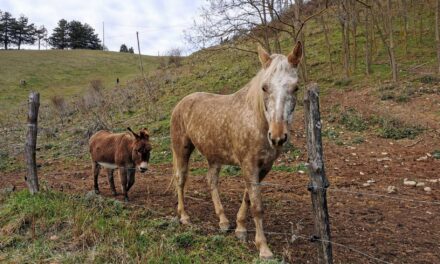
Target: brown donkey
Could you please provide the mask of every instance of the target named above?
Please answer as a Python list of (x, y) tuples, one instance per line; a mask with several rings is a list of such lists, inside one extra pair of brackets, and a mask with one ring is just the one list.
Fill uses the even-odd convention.
[(299, 41), (288, 56), (277, 54), (270, 55), (259, 46), (258, 52), (262, 67), (258, 74), (242, 89), (231, 95), (220, 95), (205, 93), (195, 93), (187, 96), (179, 102), (173, 111), (171, 119), (171, 135), (173, 156), (175, 171), (174, 177), (178, 196), (178, 206), (177, 210), (182, 224), (190, 224), (189, 217), (184, 208), (184, 188), (188, 172), (188, 164), (192, 151), (196, 148), (207, 158), (209, 166), (207, 177), (216, 213), (219, 218), (219, 225), (222, 230), (228, 230), (230, 226), (221, 203), (217, 186), (219, 173), (222, 165), (240, 165), (244, 176), (245, 188), (242, 203), (237, 215), (237, 225), (235, 232), (238, 238), (245, 240), (247, 236), (246, 221), (246, 216), (249, 205), (255, 223), (256, 231), (255, 242), (261, 258), (271, 258), (273, 255), (267, 244), (262, 225), (263, 209), (259, 184), (271, 169), (273, 163), (280, 153), (282, 145), (288, 140), (289, 128), (292, 121), (298, 87), (297, 67), (302, 56), (302, 46)]
[(106, 168), (108, 173), (108, 178), (111, 190), (113, 195), (117, 195), (115, 188), (113, 174), (115, 169), (119, 169), (122, 191), (126, 201), (128, 201), (128, 192), (134, 183), (136, 169), (142, 173), (146, 172), (150, 156), (151, 146), (149, 142), (149, 135), (146, 128), (142, 129), (138, 134), (127, 128), (131, 133), (113, 133), (103, 130), (99, 131), (92, 136), (89, 141), (89, 145), (92, 161), (92, 169), (94, 177), (94, 188), (96, 193), (99, 194), (98, 177), (101, 166)]

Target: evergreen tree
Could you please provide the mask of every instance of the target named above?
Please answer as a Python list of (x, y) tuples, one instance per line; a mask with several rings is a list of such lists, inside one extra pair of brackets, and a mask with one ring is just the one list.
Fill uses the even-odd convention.
[(68, 47), (69, 45), (69, 38), (68, 40), (69, 34), (68, 23), (65, 19), (61, 19), (58, 23), (58, 26), (54, 29), (52, 34), (49, 40), (50, 45), (57, 49), (64, 49)]
[(133, 54), (134, 52), (134, 51), (133, 47), (130, 47), (128, 51), (128, 52)]
[(2, 43), (4, 44), (4, 49), (8, 49), (8, 47), (11, 43), (14, 38), (14, 27), (16, 23), (16, 21), (9, 12), (5, 12), (1, 13), (0, 21), (0, 25), (1, 33), (0, 31)]
[(120, 48), (120, 52), (127, 53), (128, 51), (127, 46), (124, 44), (122, 44)]
[(28, 23), (28, 18), (22, 15), (16, 22), (13, 26), (13, 37), (10, 41), (17, 46), (19, 50), (21, 46), (23, 44), (34, 44), (36, 40), (36, 31), (35, 27), (33, 23), (31, 24)]
[(82, 48), (96, 50), (101, 50), (102, 48), (101, 41), (96, 33), (95, 33), (93, 28), (86, 23), (86, 24), (83, 25), (83, 28), (85, 36), (85, 43), (86, 45)]

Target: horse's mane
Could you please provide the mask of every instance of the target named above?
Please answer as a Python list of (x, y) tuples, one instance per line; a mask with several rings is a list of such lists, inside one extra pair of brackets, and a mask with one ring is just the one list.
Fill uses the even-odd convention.
[(271, 57), (271, 61), (270, 65), (266, 68), (261, 69), (257, 74), (246, 86), (248, 90), (246, 96), (246, 102), (250, 104), (251, 106), (259, 116), (261, 120), (265, 120), (264, 107), (264, 93), (262, 87), (265, 81), (269, 79), (274, 72), (278, 71), (283, 70), (284, 67), (288, 67), (288, 63), (286, 58), (282, 55), (278, 54), (272, 54)]

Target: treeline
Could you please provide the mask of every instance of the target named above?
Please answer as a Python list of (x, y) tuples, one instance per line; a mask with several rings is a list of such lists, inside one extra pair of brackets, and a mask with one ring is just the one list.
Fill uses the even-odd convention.
[(6, 50), (15, 45), (19, 50), (22, 45), (35, 45), (38, 41), (38, 49), (41, 49), (41, 42), (43, 41), (55, 49), (91, 49), (98, 50), (103, 48), (100, 40), (92, 27), (86, 23), (82, 23), (74, 20), (69, 22), (62, 18), (58, 23), (58, 25), (48, 37), (48, 32), (44, 25), (37, 27), (32, 23), (29, 22), (28, 18), (22, 15), (17, 19), (12, 16), (9, 12), (4, 12), (0, 10), (0, 41), (2, 47)]
[[(423, 39), (435, 32), (435, 42), (426, 42), (423, 46), (428, 46), (437, 53), (438, 70), (440, 74), (440, 0), (411, 1), (405, 0), (255, 0), (207, 0), (206, 4), (202, 7), (200, 16), (191, 29), (186, 31), (186, 40), (197, 48), (216, 47), (209, 50), (228, 48), (251, 52), (255, 51), (248, 46), (249, 42), (257, 42), (270, 52), (281, 53), (281, 40), (290, 39), (290, 42), (302, 41), (305, 45), (305, 51), (300, 67), (301, 76), (303, 80), (308, 81), (307, 46), (307, 38), (308, 25), (312, 20), (319, 28), (327, 50), (326, 59), (332, 73), (339, 69), (345, 78), (350, 78), (354, 72), (362, 70), (367, 76), (372, 73), (372, 65), (378, 54), (377, 47), (381, 46), (388, 59), (392, 79), (397, 82), (399, 75), (399, 59), (396, 53), (396, 45), (406, 55), (410, 52), (410, 45), (414, 47), (414, 40), (421, 46)], [(337, 43), (334, 38), (334, 31), (339, 33)], [(432, 17), (435, 17), (435, 23), (432, 23)]]

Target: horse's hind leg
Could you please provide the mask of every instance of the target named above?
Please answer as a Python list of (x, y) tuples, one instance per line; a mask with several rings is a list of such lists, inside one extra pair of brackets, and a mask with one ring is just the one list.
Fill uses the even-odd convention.
[(229, 230), (230, 224), (224, 212), (224, 209), (221, 202), (218, 190), (218, 182), (221, 166), (216, 164), (211, 164), (211, 162), (209, 165), (209, 169), (207, 175), (207, 179), (209, 186), (211, 190), (212, 199), (214, 204), (215, 210), (216, 215), (219, 217), (219, 226), (221, 230), (225, 232)]
[(98, 178), (100, 170), (100, 166), (97, 162), (93, 161), (92, 164), (92, 171), (94, 178), (94, 190), (96, 194), (98, 194), (100, 193), (98, 183)]
[(237, 225), (236, 227), (235, 234), (237, 238), (243, 241), (247, 241), (247, 227), (246, 229), (247, 212), (250, 204), (250, 200), (249, 200), (247, 188), (246, 187), (243, 196), (242, 203), (239, 210), (237, 214), (237, 222), (236, 220)]
[(114, 196), (118, 195), (117, 194), (115, 187), (114, 180), (114, 169), (107, 169), (108, 177), (108, 179), (111, 191)]
[(183, 224), (190, 224), (189, 217), (184, 208), (184, 189), (188, 173), (188, 167), (189, 159), (191, 154), (194, 149), (194, 146), (190, 140), (186, 138), (177, 142), (173, 142), (173, 156), (175, 171), (176, 187), (178, 198), (178, 206), (177, 211), (180, 218), (180, 222)]

